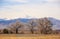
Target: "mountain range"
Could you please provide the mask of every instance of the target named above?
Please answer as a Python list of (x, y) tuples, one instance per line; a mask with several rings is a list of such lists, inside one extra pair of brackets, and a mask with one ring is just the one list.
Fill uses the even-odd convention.
[[(2, 19), (0, 19), (0, 28), (3, 28), (7, 26), (5, 25), (9, 25), (8, 24), (16, 22), (18, 19), (20, 22), (24, 22), (25, 23), (29, 21), (31, 19), (25, 18), (19, 18), (15, 19), (8, 20)], [(52, 22), (53, 26), (52, 29), (60, 29), (60, 20), (59, 20), (55, 18), (49, 17), (47, 18)], [(2, 26), (1, 25), (1, 24), (5, 26), (4, 27)], [(34, 19), (34, 18), (33, 17), (33, 19)]]

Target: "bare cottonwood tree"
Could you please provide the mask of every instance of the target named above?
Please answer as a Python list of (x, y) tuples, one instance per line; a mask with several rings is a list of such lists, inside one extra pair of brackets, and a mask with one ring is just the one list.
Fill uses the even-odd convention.
[(10, 25), (12, 26), (9, 27), (12, 32), (18, 34), (30, 34), (31, 33), (30, 28), (31, 30), (31, 25), (27, 23), (24, 23), (17, 21), (14, 23)]
[(28, 22), (31, 24), (31, 30), (32, 34), (40, 34), (41, 33), (40, 30), (40, 26), (38, 22), (38, 19), (32, 19)]
[(51, 21), (46, 18), (43, 18), (39, 20), (39, 21), (41, 28), (41, 33), (46, 34), (51, 34), (52, 32), (52, 25)]
[(10, 31), (16, 34), (18, 33), (18, 27), (19, 29), (22, 25), (19, 21), (15, 21), (17, 22), (10, 24), (10, 28), (9, 26)]

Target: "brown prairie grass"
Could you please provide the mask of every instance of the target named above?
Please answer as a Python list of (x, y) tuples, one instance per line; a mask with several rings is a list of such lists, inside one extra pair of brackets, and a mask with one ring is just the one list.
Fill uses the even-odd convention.
[(24, 35), (20, 34), (19, 35), (17, 34), (1, 34), (0, 37), (0, 39), (60, 39), (60, 35), (40, 35), (34, 34), (36, 35), (29, 34), (31, 35), (27, 34), (29, 35), (23, 34)]

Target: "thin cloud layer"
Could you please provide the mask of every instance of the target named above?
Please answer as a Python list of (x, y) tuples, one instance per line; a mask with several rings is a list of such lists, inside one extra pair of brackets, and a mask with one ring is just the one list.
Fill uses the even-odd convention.
[(29, 0), (4, 0), (2, 1), (11, 2), (27, 2)]

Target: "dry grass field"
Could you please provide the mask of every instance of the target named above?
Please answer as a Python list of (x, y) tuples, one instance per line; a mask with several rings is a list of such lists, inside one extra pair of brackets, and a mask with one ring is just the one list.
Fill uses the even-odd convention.
[(0, 37), (0, 39), (60, 39), (60, 35), (25, 35), (19, 34), (21, 35), (15, 34), (7, 34), (9, 35), (5, 34), (1, 34)]

